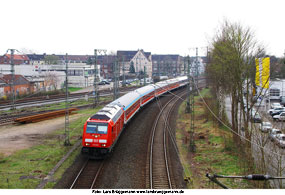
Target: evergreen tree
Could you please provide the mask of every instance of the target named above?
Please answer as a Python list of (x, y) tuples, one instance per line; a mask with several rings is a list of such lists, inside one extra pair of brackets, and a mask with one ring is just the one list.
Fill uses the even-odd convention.
[(129, 70), (129, 73), (135, 73), (134, 63), (132, 62), (131, 62)]

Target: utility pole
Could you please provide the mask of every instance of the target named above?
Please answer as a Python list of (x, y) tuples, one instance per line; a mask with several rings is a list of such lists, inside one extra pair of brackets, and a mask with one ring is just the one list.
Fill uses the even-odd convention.
[(194, 77), (192, 75), (191, 82), (192, 80), (191, 85), (192, 91), (190, 95), (190, 109), (191, 113), (190, 130), (190, 150), (191, 152), (195, 152), (196, 150), (194, 135), (195, 135), (194, 133), (195, 127), (194, 120), (195, 122), (195, 117), (194, 98), (196, 90), (195, 89)]
[(186, 104), (185, 113), (190, 113), (190, 140), (189, 149), (191, 152), (195, 152), (195, 148), (194, 131), (194, 116), (195, 118), (194, 111), (194, 91), (195, 93), (194, 79), (193, 74), (191, 77), (190, 72), (190, 58), (188, 54), (187, 59), (187, 73), (188, 81), (187, 92), (188, 96)]
[(124, 60), (124, 56), (122, 56), (123, 64), (123, 85), (121, 86), (125, 87), (126, 86), (125, 73), (125, 67)]
[(190, 76), (190, 58), (188, 54), (187, 59), (187, 63), (188, 61), (187, 66), (187, 76), (188, 80), (187, 93), (187, 100), (186, 104), (185, 113), (190, 113), (190, 95), (191, 91), (190, 86), (191, 88), (190, 83), (191, 83)]
[(94, 84), (93, 82), (94, 90), (94, 101), (93, 108), (94, 108), (98, 105), (99, 101), (99, 97), (98, 82), (98, 74), (97, 59), (97, 54), (98, 50), (96, 49), (94, 49)]
[(160, 62), (161, 64), (160, 60), (160, 56), (159, 55), (158, 66), (158, 73), (159, 79), (160, 81), (160, 75), (161, 77), (160, 72)]
[(101, 49), (94, 49), (94, 80), (93, 84), (94, 88), (94, 101), (93, 108), (95, 108), (99, 103), (99, 91), (98, 87), (99, 77), (100, 72), (98, 71), (97, 60), (98, 54), (101, 54), (99, 53), (104, 52), (106, 55), (107, 50)]
[(188, 74), (186, 72), (186, 57), (184, 57), (183, 62), (184, 62), (183, 66), (184, 64), (184, 70), (183, 68), (184, 72), (184, 75)]
[(11, 75), (12, 73), (11, 78), (10, 89), (12, 89), (12, 105), (11, 109), (13, 110), (17, 109), (15, 107), (15, 85), (14, 87), (15, 83), (14, 85), (15, 78), (15, 74), (14, 59), (14, 55), (15, 49), (10, 49), (11, 53)]
[(119, 70), (118, 65), (118, 58), (116, 58), (113, 68), (113, 84), (114, 82), (113, 87), (113, 98), (114, 100), (118, 98), (119, 96), (119, 85), (118, 70)]
[(66, 69), (65, 73), (66, 71), (65, 88), (65, 140), (64, 145), (66, 146), (70, 146), (71, 144), (70, 145), (69, 134), (69, 100), (68, 83), (68, 55), (66, 52), (65, 61)]
[(190, 144), (189, 148), (191, 152), (195, 152), (196, 150), (194, 135), (195, 127), (195, 118), (194, 97), (197, 91), (196, 89), (195, 82), (197, 82), (197, 80), (199, 73), (198, 55), (198, 48), (196, 48), (196, 55), (194, 71), (192, 71), (194, 75), (192, 75), (191, 84), (192, 91), (190, 97), (190, 109), (191, 113), (190, 130)]
[(141, 71), (142, 73), (141, 64), (141, 55), (139, 58), (139, 64), (140, 62), (139, 69), (139, 75), (140, 85), (142, 85), (141, 78)]
[(146, 84), (146, 67), (144, 65), (144, 87)]
[(195, 81), (197, 77), (198, 79), (199, 74), (199, 70), (198, 59), (198, 48), (196, 48), (196, 54), (195, 67), (195, 73), (196, 71), (195, 77)]

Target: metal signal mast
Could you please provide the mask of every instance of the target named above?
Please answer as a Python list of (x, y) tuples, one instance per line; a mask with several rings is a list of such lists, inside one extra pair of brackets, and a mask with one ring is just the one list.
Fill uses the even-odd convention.
[(69, 100), (68, 83), (68, 58), (67, 60), (68, 55), (66, 52), (65, 62), (66, 68), (66, 72), (65, 89), (65, 98), (66, 96), (65, 101), (65, 140), (64, 145), (66, 146), (70, 146), (71, 144), (70, 145), (69, 134)]
[(98, 54), (102, 53), (106, 54), (107, 50), (103, 49), (94, 49), (94, 80), (93, 84), (94, 88), (94, 102), (93, 107), (95, 108), (99, 103), (99, 91), (98, 87), (99, 79), (100, 71), (99, 73), (97, 62), (97, 58)]
[(113, 70), (113, 96), (114, 94), (113, 98), (114, 100), (118, 98), (119, 96), (119, 73), (120, 75), (119, 70), (120, 70), (119, 66), (118, 59), (117, 57), (114, 63)]

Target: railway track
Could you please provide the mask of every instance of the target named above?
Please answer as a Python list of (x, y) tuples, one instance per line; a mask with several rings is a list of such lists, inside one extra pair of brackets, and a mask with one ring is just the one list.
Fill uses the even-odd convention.
[(149, 172), (147, 186), (152, 189), (170, 189), (175, 188), (175, 182), (172, 181), (171, 177), (171, 173), (169, 164), (168, 145), (168, 141), (169, 131), (167, 131), (168, 127), (168, 123), (170, 114), (177, 101), (179, 100), (180, 96), (184, 96), (187, 92), (183, 92), (175, 96), (162, 107), (160, 105), (160, 112), (156, 119), (152, 129), (152, 135), (150, 141), (149, 157), (149, 161), (147, 164), (147, 172)]
[[(14, 105), (16, 106), (14, 107), (21, 107), (28, 106), (32, 105), (39, 104), (55, 103), (56, 101), (60, 102), (61, 101), (65, 101), (65, 94), (61, 94), (57, 95), (43, 96), (37, 97), (25, 98), (16, 100)], [(69, 94), (69, 98), (74, 100), (79, 99), (84, 99), (87, 94), (89, 97), (93, 97), (94, 96), (90, 93), (92, 92), (84, 92), (82, 93), (77, 93)], [(10, 101), (0, 101), (0, 109), (8, 109), (12, 106), (12, 102)], [(102, 97), (112, 95), (112, 92), (109, 90), (103, 90), (101, 91), (100, 92), (100, 97)], [(130, 90), (133, 90), (137, 88), (138, 87), (128, 87), (130, 88), (125, 88), (121, 89), (120, 93), (124, 94)]]
[(96, 160), (87, 159), (78, 173), (69, 189), (93, 189), (93, 188), (104, 165), (104, 160), (100, 161)]
[(26, 113), (10, 114), (6, 114), (0, 115), (0, 125), (6, 125), (16, 123), (13, 121), (17, 118), (30, 116), (38, 114), (41, 114), (49, 111), (40, 111), (38, 112), (32, 112)]
[[(44, 110), (46, 111), (33, 112), (29, 112), (13, 114), (4, 114), (0, 115), (0, 126), (12, 124), (16, 123), (15, 120), (15, 119), (24, 117), (33, 116), (35, 115), (47, 113), (56, 111), (58, 110)], [(93, 107), (93, 104), (89, 104), (85, 105), (72, 107), (70, 108), (75, 108), (80, 110), (81, 109), (85, 109)], [(107, 104), (111, 101), (103, 101), (98, 104), (100, 105)]]

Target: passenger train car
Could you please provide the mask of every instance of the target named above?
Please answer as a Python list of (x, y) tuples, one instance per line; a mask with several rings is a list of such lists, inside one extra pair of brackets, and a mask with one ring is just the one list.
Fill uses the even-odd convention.
[(130, 92), (110, 103), (88, 119), (84, 125), (82, 140), (82, 154), (87, 155), (92, 158), (99, 158), (109, 153), (113, 148), (120, 136), (124, 127), (139, 110), (145, 105), (155, 98), (158, 97), (167, 92), (178, 88), (187, 85), (187, 76), (184, 76), (173, 79), (163, 81), (145, 86)]

